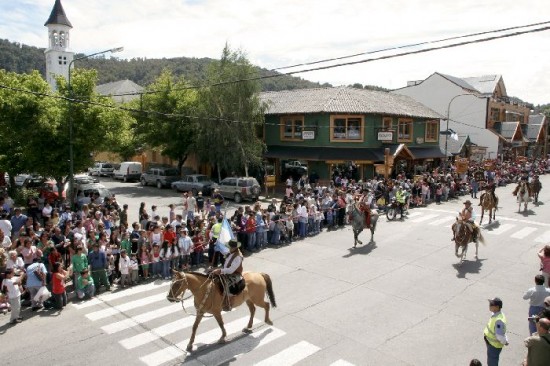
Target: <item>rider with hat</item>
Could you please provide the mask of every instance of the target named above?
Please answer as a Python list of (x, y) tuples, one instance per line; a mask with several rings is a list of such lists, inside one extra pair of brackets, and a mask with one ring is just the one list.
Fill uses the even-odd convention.
[[(472, 241), (476, 242), (479, 235), (479, 227), (474, 223), (473, 218), (473, 209), (472, 204), (470, 200), (467, 200), (462, 203), (466, 206), (460, 211), (459, 216), (460, 220), (462, 220), (472, 234)], [(450, 241), (455, 241), (456, 237), (456, 233), (458, 232), (457, 223), (455, 222), (452, 226), (453, 233), (453, 237)]]
[(232, 297), (239, 294), (244, 288), (244, 280), (242, 276), (243, 268), (242, 264), (243, 262), (243, 255), (239, 249), (241, 243), (233, 239), (228, 242), (230, 252), (226, 258), (223, 268), (219, 268), (212, 271), (212, 274), (217, 275), (225, 275), (222, 281), (224, 292), (224, 296), (223, 311), (230, 311), (232, 307)]

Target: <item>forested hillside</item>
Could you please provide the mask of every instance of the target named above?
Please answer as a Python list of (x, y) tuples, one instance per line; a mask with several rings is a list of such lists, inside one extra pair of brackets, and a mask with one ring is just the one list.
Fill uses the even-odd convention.
[[(98, 70), (99, 83), (101, 84), (125, 79), (129, 79), (142, 86), (148, 85), (156, 79), (164, 69), (170, 69), (175, 76), (183, 75), (190, 82), (202, 82), (205, 78), (207, 66), (213, 60), (208, 58), (193, 58), (182, 57), (167, 59), (156, 59), (136, 58), (128, 60), (112, 58), (97, 58), (78, 61), (78, 68), (92, 68)], [(33, 70), (38, 70), (45, 78), (45, 63), (44, 48), (40, 48), (23, 45), (5, 40), (0, 40), (0, 69), (18, 73), (28, 73)], [(295, 77), (287, 76), (268, 78), (261, 81), (263, 91), (309, 88), (323, 86), (330, 86), (330, 84), (323, 85)], [(259, 68), (260, 75), (272, 75), (274, 72)]]

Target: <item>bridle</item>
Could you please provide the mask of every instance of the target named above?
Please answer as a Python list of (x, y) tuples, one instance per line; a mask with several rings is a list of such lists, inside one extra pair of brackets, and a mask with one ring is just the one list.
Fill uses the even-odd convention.
[[(188, 298), (184, 298), (185, 289), (189, 288), (189, 284), (185, 272), (179, 272), (182, 276), (182, 278), (174, 279), (171, 281), (169, 295), (168, 293), (167, 299), (170, 301), (180, 302), (185, 313), (189, 315), (197, 315), (195, 314), (189, 314), (185, 308), (184, 304), (184, 300), (190, 299), (193, 295), (192, 293)], [(179, 296), (174, 296), (173, 287), (174, 284), (181, 281), (185, 281), (185, 288)], [(206, 293), (201, 303), (196, 309), (200, 312), (204, 306), (207, 300), (210, 295), (212, 288), (211, 280)], [(207, 283), (205, 282), (200, 287)]]
[(183, 277), (171, 281), (169, 294), (166, 298), (170, 301), (174, 301), (181, 302), (183, 307), (183, 305), (185, 289), (182, 292), (179, 296), (174, 296), (174, 292), (173, 285), (178, 282), (183, 281), (185, 281), (185, 285), (187, 289), (189, 286), (185, 273), (186, 272), (179, 272), (181, 273)]

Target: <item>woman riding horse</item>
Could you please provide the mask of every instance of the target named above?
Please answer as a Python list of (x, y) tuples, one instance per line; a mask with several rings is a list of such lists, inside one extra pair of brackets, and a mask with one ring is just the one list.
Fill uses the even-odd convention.
[(354, 236), (354, 249), (358, 243), (361, 244), (363, 243), (358, 238), (359, 234), (366, 228), (370, 229), (371, 233), (371, 242), (373, 241), (373, 237), (376, 226), (378, 215), (372, 215), (370, 209), (369, 198), (364, 196), (359, 199), (359, 201), (352, 205), (351, 210), (349, 214), (349, 219), (352, 225)]

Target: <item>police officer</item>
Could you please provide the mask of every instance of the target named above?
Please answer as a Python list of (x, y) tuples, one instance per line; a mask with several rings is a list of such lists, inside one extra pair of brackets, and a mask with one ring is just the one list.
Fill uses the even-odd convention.
[(501, 311), (503, 304), (502, 300), (496, 296), (495, 298), (489, 300), (489, 308), (492, 314), (484, 330), (484, 338), (487, 349), (487, 366), (497, 366), (499, 362), (499, 357), (503, 347), (508, 344), (508, 340), (506, 336), (506, 325), (507, 321), (505, 316)]

